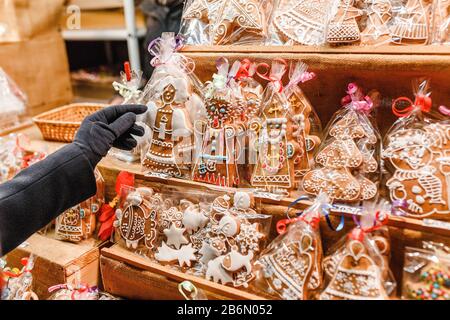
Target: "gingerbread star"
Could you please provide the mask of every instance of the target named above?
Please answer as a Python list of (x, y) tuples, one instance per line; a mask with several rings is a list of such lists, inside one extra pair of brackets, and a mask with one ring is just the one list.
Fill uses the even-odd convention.
[(186, 244), (190, 242), (183, 235), (186, 230), (185, 228), (177, 228), (173, 223), (170, 228), (164, 230), (164, 234), (166, 235), (167, 239), (167, 243), (168, 245), (172, 245), (177, 249), (179, 249), (182, 244)]

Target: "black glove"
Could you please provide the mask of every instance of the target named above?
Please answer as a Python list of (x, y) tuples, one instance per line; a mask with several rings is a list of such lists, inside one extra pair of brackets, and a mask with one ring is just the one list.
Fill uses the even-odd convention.
[(81, 148), (89, 160), (94, 169), (101, 158), (105, 156), (111, 147), (115, 147), (124, 150), (131, 150), (137, 146), (137, 141), (130, 135), (144, 136), (145, 129), (135, 124), (136, 120), (136, 114), (141, 114), (147, 111), (147, 107), (143, 105), (118, 105), (105, 108), (85, 118), (82, 123), (74, 139), (74, 143)]

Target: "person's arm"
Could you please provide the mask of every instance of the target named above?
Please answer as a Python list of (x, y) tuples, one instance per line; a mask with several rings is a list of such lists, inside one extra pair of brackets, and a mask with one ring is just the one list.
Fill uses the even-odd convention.
[(0, 185), (0, 256), (4, 255), (26, 240), (29, 236), (46, 225), (65, 210), (87, 199), (96, 193), (96, 183), (93, 171), (96, 165), (112, 146), (126, 150), (130, 150), (137, 145), (132, 135), (143, 136), (143, 128), (135, 125), (136, 115), (146, 111), (146, 106), (137, 106), (115, 106), (106, 108), (90, 116), (84, 120), (73, 143), (66, 146), (37, 163), (19, 173), (13, 180)]

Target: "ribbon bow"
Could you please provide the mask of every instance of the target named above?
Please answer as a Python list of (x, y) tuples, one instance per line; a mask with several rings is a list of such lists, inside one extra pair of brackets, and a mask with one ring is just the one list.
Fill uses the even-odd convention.
[[(325, 216), (325, 218), (330, 229), (334, 231), (340, 231), (344, 226), (344, 217), (342, 214), (339, 225), (335, 229), (333, 226), (330, 217), (329, 217), (332, 206), (331, 204), (316, 200), (316, 201), (311, 207), (307, 209), (308, 214), (303, 215), (305, 211), (298, 213), (297, 217), (279, 220), (276, 226), (277, 232), (280, 234), (284, 234), (286, 231), (289, 224), (299, 221), (303, 221), (311, 225), (316, 230), (319, 226), (321, 216)], [(286, 213), (288, 214), (290, 208), (299, 202), (305, 200), (310, 200), (310, 196), (301, 196), (290, 204), (287, 208)]]
[(116, 181), (115, 189), (116, 195), (112, 201), (107, 204), (103, 204), (100, 210), (99, 222), (102, 223), (98, 232), (98, 237), (103, 241), (108, 239), (112, 236), (113, 230), (113, 224), (115, 220), (115, 209), (118, 203), (120, 198), (120, 194), (122, 186), (134, 186), (134, 174), (124, 171), (123, 171), (118, 174)]
[(183, 68), (186, 73), (192, 73), (195, 68), (195, 62), (191, 59), (185, 56), (179, 52), (184, 45), (182, 36), (176, 36), (172, 33), (163, 33), (162, 36), (155, 39), (149, 44), (148, 49), (149, 53), (154, 56), (150, 62), (151, 66), (155, 67), (169, 63), (176, 64)]
[(71, 300), (77, 300), (76, 298), (76, 294), (80, 295), (86, 292), (90, 293), (94, 292), (98, 292), (98, 287), (95, 286), (91, 287), (87, 285), (83, 284), (81, 284), (76, 287), (75, 288), (70, 285), (66, 284), (58, 284), (60, 285), (55, 285), (50, 287), (48, 290), (49, 293), (51, 293), (58, 290), (65, 289), (71, 291), (72, 291), (71, 296)]
[(289, 77), (289, 82), (285, 89), (286, 90), (287, 90), (294, 87), (300, 83), (304, 83), (313, 79), (317, 76), (314, 72), (308, 72), (307, 70), (308, 66), (305, 63), (301, 62), (297, 62), (291, 70)]
[[(275, 91), (281, 93), (283, 90), (283, 85), (282, 78), (286, 71), (287, 67), (287, 62), (283, 59), (274, 59), (272, 63), (272, 68), (266, 63), (259, 63), (256, 68), (256, 72), (259, 77), (270, 82), (272, 85)], [(263, 73), (257, 70), (263, 67)]]
[(366, 234), (370, 233), (381, 228), (382, 227), (387, 224), (388, 220), (388, 216), (386, 213), (379, 211), (375, 212), (375, 216), (373, 221), (373, 225), (369, 227), (363, 227), (360, 221), (360, 220), (357, 219), (356, 215), (352, 215), (353, 220), (357, 226), (357, 227), (352, 230), (352, 232), (350, 232), (349, 237), (354, 240), (357, 240), (362, 242)]
[[(420, 109), (423, 112), (430, 112), (432, 105), (432, 101), (430, 97), (421, 93), (417, 94), (414, 102), (410, 99), (406, 97), (400, 97), (394, 100), (392, 104), (392, 110), (395, 115), (399, 117), (406, 117), (412, 114), (416, 110)], [(406, 102), (408, 106), (404, 107), (400, 107), (399, 104), (401, 102)]]
[(342, 98), (341, 103), (342, 105), (346, 105), (350, 104), (356, 111), (364, 113), (369, 114), (373, 107), (373, 103), (372, 99), (368, 96), (364, 96), (362, 89), (355, 83), (349, 83), (347, 87), (346, 96)]

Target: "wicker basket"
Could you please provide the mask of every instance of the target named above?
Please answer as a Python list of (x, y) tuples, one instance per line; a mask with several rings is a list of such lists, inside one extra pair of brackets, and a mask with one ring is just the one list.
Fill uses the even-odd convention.
[(64, 142), (72, 142), (76, 132), (80, 126), (82, 121), (84, 118), (106, 106), (106, 104), (80, 103), (76, 103), (67, 105), (41, 114), (33, 118), (34, 123), (38, 126), (45, 140)]

